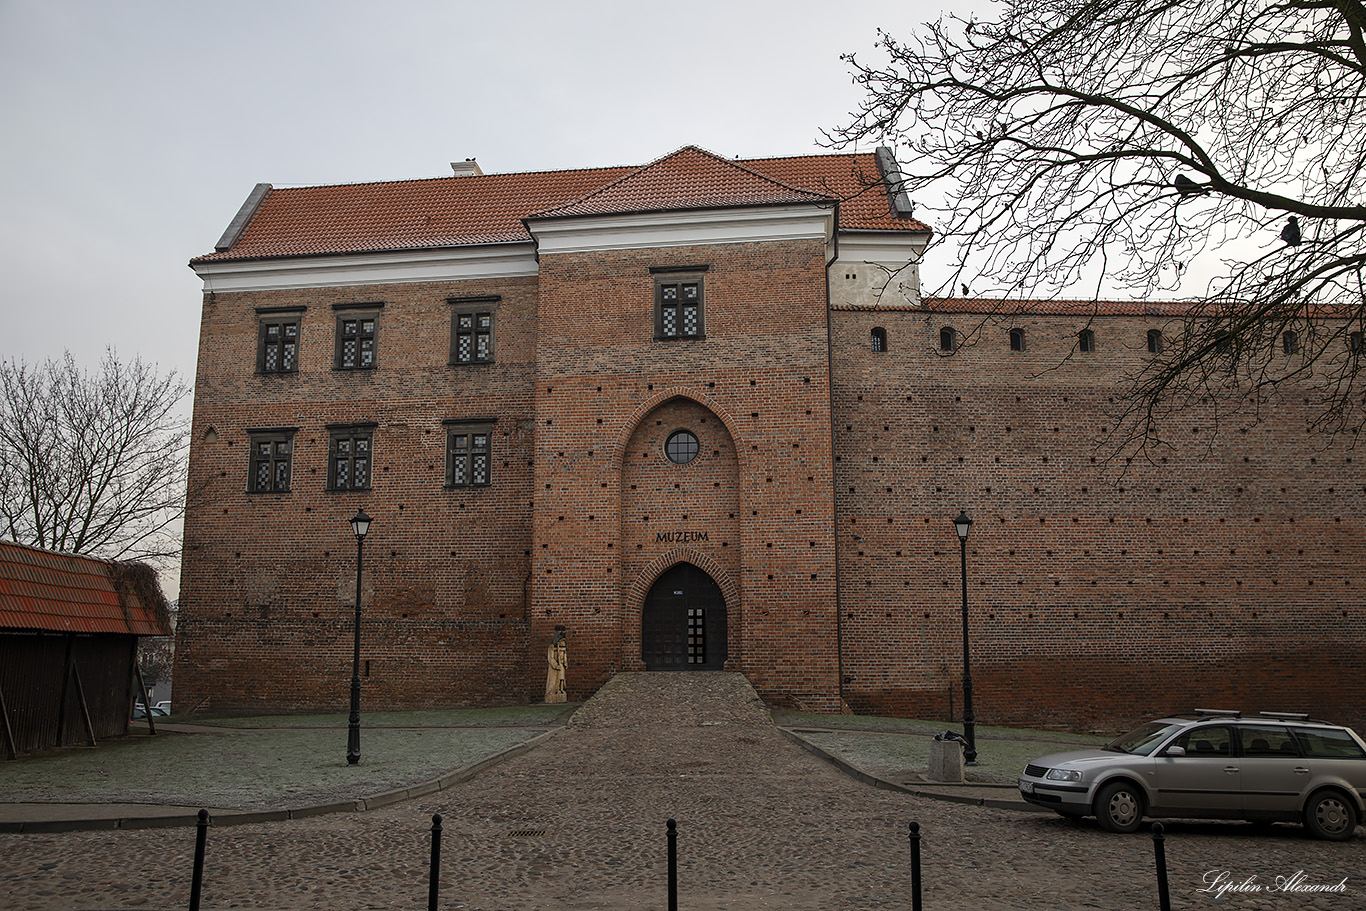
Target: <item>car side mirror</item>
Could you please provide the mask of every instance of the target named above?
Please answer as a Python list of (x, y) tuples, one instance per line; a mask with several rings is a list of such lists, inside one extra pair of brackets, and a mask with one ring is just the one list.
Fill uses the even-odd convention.
[(1169, 747), (1165, 750), (1163, 755), (1170, 757), (1178, 757), (1187, 755), (1184, 747), (1174, 745)]

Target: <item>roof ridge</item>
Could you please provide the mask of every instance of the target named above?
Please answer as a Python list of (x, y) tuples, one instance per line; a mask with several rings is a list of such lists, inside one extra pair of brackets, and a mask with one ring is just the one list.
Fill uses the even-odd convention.
[(666, 154), (578, 197), (528, 215), (524, 219), (554, 217), (554, 213), (565, 212), (584, 205), (594, 198), (602, 196), (635, 180), (640, 179), (650, 171), (690, 151), (698, 153), (705, 158), (778, 188), (816, 200), (828, 200), (834, 198), (811, 190), (788, 184), (776, 178), (753, 169), (694, 144), (687, 144)]
[(573, 174), (613, 171), (623, 168), (636, 168), (640, 166), (630, 164), (580, 168), (569, 168), (485, 173), (478, 175), (442, 175), (427, 177), (400, 178), (388, 180), (358, 181), (348, 181), (333, 183), (287, 185), (272, 184), (272, 192), (287, 192), (295, 190), (330, 189), (455, 181), (476, 181), (502, 177), (521, 177), (539, 175)]

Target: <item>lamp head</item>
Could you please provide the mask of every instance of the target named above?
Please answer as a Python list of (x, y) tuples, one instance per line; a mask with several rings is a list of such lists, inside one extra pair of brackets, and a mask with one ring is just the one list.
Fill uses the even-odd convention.
[(956, 532), (961, 541), (966, 541), (973, 521), (964, 511), (960, 511), (960, 515), (953, 520)]
[(356, 537), (361, 540), (366, 536), (370, 524), (372, 520), (361, 508), (356, 515), (350, 520), (350, 524)]

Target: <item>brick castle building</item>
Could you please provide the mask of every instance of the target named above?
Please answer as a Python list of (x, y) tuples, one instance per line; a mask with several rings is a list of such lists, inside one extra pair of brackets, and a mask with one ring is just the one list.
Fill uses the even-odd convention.
[(547, 642), (563, 626), (569, 643), (568, 698), (584, 699), (618, 670), (724, 668), (742, 671), (769, 702), (796, 707), (943, 718), (961, 711), (960, 551), (951, 520), (963, 509), (975, 520), (967, 548), (975, 705), (979, 722), (1114, 727), (1144, 715), (1199, 706), (1304, 711), (1359, 723), (1366, 717), (1364, 457), (1305, 431), (1307, 413), (1292, 395), (1253, 427), (1215, 429), (1205, 415), (1187, 414), (1173, 449), (1117, 467), (1098, 452), (1127, 377), (1181, 328), (1178, 304), (923, 300), (916, 271), (930, 231), (911, 217), (889, 152), (731, 161), (689, 146), (645, 166), (486, 175), (471, 161), (439, 179), (280, 189), (258, 185), (213, 252), (191, 262), (204, 284), (176, 670), (177, 711), (337, 710), (346, 703), (357, 549), (347, 521), (362, 507), (375, 519), (364, 545), (362, 676), (367, 710), (539, 700), (545, 680)]

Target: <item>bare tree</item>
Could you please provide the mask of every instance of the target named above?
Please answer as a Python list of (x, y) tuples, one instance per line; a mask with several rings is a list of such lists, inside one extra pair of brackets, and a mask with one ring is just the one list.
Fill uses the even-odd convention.
[(847, 57), (866, 96), (850, 124), (829, 134), (838, 145), (870, 139), (897, 144), (907, 169), (904, 188), (925, 207), (953, 261), (939, 293), (953, 298), (958, 288), (1019, 299), (1178, 294), (1193, 305), (1164, 352), (1136, 377), (1118, 443), (1143, 447), (1160, 439), (1161, 418), (1197, 402), (1232, 403), (1246, 420), (1290, 385), (1311, 402), (1315, 429), (1358, 436), (1364, 427), (1359, 353), (1366, 303), (1366, 4), (1353, 0), (1008, 0), (996, 22), (943, 18), (904, 41), (882, 32), (876, 66)]
[(184, 513), (188, 424), (175, 411), (190, 389), (173, 371), (164, 376), (139, 358), (122, 363), (111, 349), (95, 374), (80, 369), (68, 351), (62, 361), (30, 366), (14, 360), (0, 363), (0, 529), (8, 538), (34, 546), (113, 559), (161, 562), (180, 553), (176, 524)]

